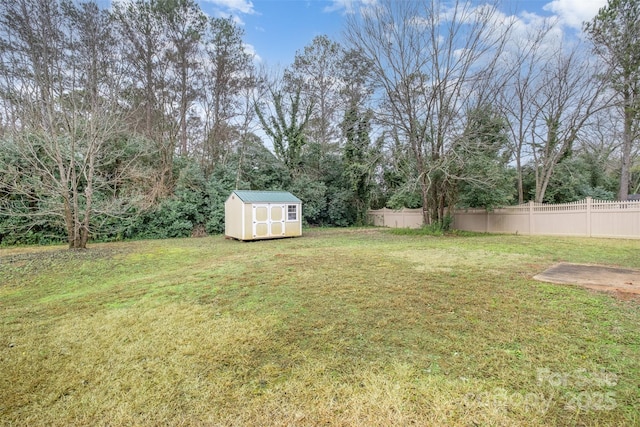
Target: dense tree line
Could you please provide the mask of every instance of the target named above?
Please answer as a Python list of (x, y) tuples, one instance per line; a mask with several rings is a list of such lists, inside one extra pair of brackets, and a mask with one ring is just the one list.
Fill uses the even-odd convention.
[(85, 248), (89, 239), (158, 238), (220, 233), (223, 229), (223, 203), (232, 189), (288, 189), (303, 200), (306, 224), (347, 226), (366, 222), (366, 211), (373, 207), (422, 207), (425, 223), (446, 225), (452, 207), (493, 207), (526, 201), (567, 202), (590, 196), (608, 200), (640, 191), (638, 154), (640, 57), (637, 4), (630, 0), (611, 0), (584, 29), (589, 41), (568, 40), (550, 20), (526, 29), (494, 5), (433, 0), (381, 1), (363, 13), (350, 14), (342, 42), (319, 36), (295, 56), (293, 63), (281, 71), (259, 69), (245, 49), (242, 30), (232, 19), (208, 18), (193, 0), (115, 0), (109, 10), (92, 1), (14, 0), (0, 4), (0, 244), (66, 240), (71, 248)]

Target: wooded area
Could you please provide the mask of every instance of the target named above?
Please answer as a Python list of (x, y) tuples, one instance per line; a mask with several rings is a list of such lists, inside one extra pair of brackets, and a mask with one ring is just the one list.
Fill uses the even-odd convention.
[(586, 37), (568, 37), (550, 19), (525, 27), (493, 3), (384, 0), (348, 17), (343, 41), (318, 35), (284, 70), (260, 68), (245, 48), (242, 28), (229, 19), (207, 17), (193, 0), (115, 0), (107, 10), (94, 1), (14, 0), (0, 4), (0, 244), (67, 241), (70, 248), (84, 248), (89, 240), (172, 237), (218, 233), (224, 229), (223, 202), (233, 189), (288, 190), (303, 200), (305, 224), (346, 226), (365, 223), (368, 208), (422, 208), (425, 223), (446, 225), (452, 207), (496, 207), (527, 201), (563, 203), (590, 197), (609, 200), (640, 192), (639, 130), (640, 4), (631, 0), (611, 0), (583, 30)]

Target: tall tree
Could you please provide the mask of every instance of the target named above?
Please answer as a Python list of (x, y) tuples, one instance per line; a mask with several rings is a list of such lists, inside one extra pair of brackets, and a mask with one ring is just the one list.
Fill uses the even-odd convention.
[(201, 72), (201, 67), (198, 61), (199, 52), (207, 21), (206, 17), (194, 0), (157, 0), (157, 8), (164, 19), (167, 37), (171, 45), (165, 52), (164, 60), (171, 65), (171, 70), (169, 84), (173, 94), (173, 102), (171, 102), (171, 112), (178, 128), (178, 144), (180, 154), (185, 155), (189, 154), (188, 133), (189, 113), (198, 95), (196, 88), (193, 83)]
[(375, 115), (400, 138), (412, 155), (416, 166), (425, 222), (442, 221), (453, 177), (449, 173), (452, 159), (450, 155), (452, 144), (463, 128), (464, 114), (484, 96), (507, 32), (495, 19), (497, 10), (491, 5), (475, 6), (469, 2), (457, 1), (452, 3), (433, 0), (392, 1), (388, 0), (376, 4), (360, 15), (351, 14), (347, 26), (347, 39), (371, 62), (373, 75), (383, 97), (380, 108)]
[(505, 85), (498, 93), (498, 104), (502, 113), (506, 117), (514, 161), (516, 167), (518, 203), (524, 204), (523, 167), (528, 155), (530, 136), (535, 123), (535, 110), (533, 101), (539, 88), (539, 82), (542, 77), (544, 65), (557, 51), (554, 34), (555, 26), (550, 21), (545, 21), (541, 25), (528, 30), (521, 36), (511, 37), (501, 62), (503, 68), (507, 73), (498, 77), (504, 78)]
[(597, 78), (596, 65), (587, 58), (580, 49), (580, 45), (576, 45), (566, 52), (561, 45), (554, 55), (550, 57), (544, 65), (533, 96), (530, 100), (532, 111), (529, 138), (534, 166), (536, 187), (535, 194), (535, 202), (544, 202), (546, 190), (556, 167), (562, 160), (571, 155), (572, 148), (596, 113), (608, 105), (608, 100), (602, 95), (606, 94), (602, 87), (602, 82)]
[(265, 133), (272, 139), (274, 151), (278, 159), (284, 163), (292, 177), (298, 176), (301, 172), (302, 163), (301, 159), (302, 149), (307, 143), (305, 133), (311, 114), (313, 105), (303, 106), (301, 102), (301, 87), (293, 93), (287, 93), (276, 87), (275, 83), (269, 87), (269, 99), (265, 100), (262, 105), (256, 103), (255, 109), (260, 122)]
[(603, 58), (609, 69), (603, 76), (619, 97), (618, 107), (623, 118), (623, 142), (621, 152), (620, 184), (618, 196), (621, 200), (626, 200), (629, 194), (633, 146), (638, 143), (640, 127), (640, 39), (640, 3), (636, 0), (609, 0), (607, 5), (603, 7), (592, 21), (585, 24), (584, 29), (592, 41), (596, 52)]
[(373, 111), (370, 110), (364, 113), (359, 112), (357, 106), (353, 105), (345, 115), (343, 123), (343, 130), (345, 141), (343, 156), (345, 165), (345, 173), (353, 196), (352, 201), (355, 208), (356, 221), (357, 225), (365, 225), (367, 213), (370, 205), (372, 186), (372, 178), (375, 167), (379, 159), (375, 149), (371, 145), (370, 130)]
[(372, 65), (367, 56), (357, 49), (345, 49), (340, 60), (340, 66), (338, 70), (338, 75), (342, 85), (340, 90), (341, 100), (341, 104), (346, 108), (345, 112), (355, 107), (358, 111), (366, 111), (370, 106), (371, 98), (374, 92), (374, 85), (373, 76), (371, 71)]
[[(343, 153), (344, 168), (347, 180), (352, 196), (351, 204), (354, 208), (356, 224), (365, 224), (367, 220), (367, 212), (370, 206), (374, 184), (374, 176), (375, 170), (381, 159), (379, 144), (371, 145), (371, 136), (374, 114), (369, 104), (373, 93), (373, 84), (370, 71), (371, 65), (365, 56), (356, 49), (343, 50), (338, 70), (339, 78), (342, 83), (340, 91), (341, 104), (347, 107), (342, 124), (342, 135), (344, 140)], [(384, 141), (380, 137), (378, 141)]]
[(321, 157), (326, 154), (336, 152), (340, 135), (339, 129), (340, 91), (343, 85), (340, 76), (341, 61), (344, 55), (344, 50), (340, 44), (323, 35), (314, 38), (310, 45), (306, 46), (303, 51), (296, 54), (292, 65), (285, 71), (284, 78), (287, 90), (293, 93), (297, 88), (301, 88), (301, 100), (304, 106), (313, 105), (312, 113), (306, 131), (310, 141), (319, 144)]
[(189, 125), (190, 111), (198, 94), (193, 83), (200, 72), (199, 51), (206, 22), (206, 17), (193, 0), (136, 0), (114, 2), (113, 14), (122, 43), (122, 53), (124, 61), (129, 66), (129, 104), (133, 110), (143, 110), (137, 116), (143, 118), (141, 125), (134, 123), (133, 129), (153, 143), (158, 159), (153, 198), (165, 196), (172, 192), (174, 183), (173, 163), (176, 152), (188, 154)]
[(149, 195), (152, 200), (165, 196), (171, 192), (173, 183), (173, 161), (176, 142), (176, 133), (167, 117), (165, 107), (168, 103), (167, 97), (169, 93), (168, 78), (171, 74), (170, 64), (164, 60), (171, 45), (167, 37), (167, 32), (161, 11), (157, 8), (158, 2), (154, 0), (144, 0), (124, 1), (120, 0), (113, 3), (113, 12), (115, 26), (121, 43), (122, 60), (128, 68), (128, 87), (126, 101), (132, 111), (133, 118), (130, 129), (150, 141), (158, 157), (157, 167), (154, 176), (155, 182), (153, 192)]
[[(252, 115), (253, 108), (247, 108), (247, 101), (251, 98), (248, 94), (256, 84), (251, 55), (246, 52), (243, 41), (243, 31), (231, 19), (213, 18), (209, 21), (204, 41), (205, 49), (204, 71), (202, 82), (202, 104), (204, 112), (204, 140), (201, 151), (203, 169), (209, 174), (217, 162), (223, 158), (225, 152), (229, 152), (235, 135), (234, 126), (240, 126), (242, 135), (247, 133), (248, 124), (246, 119)], [(239, 123), (234, 123), (235, 119), (239, 119)]]
[(506, 120), (490, 105), (485, 105), (468, 112), (465, 132), (456, 144), (454, 150), (458, 158), (458, 165), (457, 180), (458, 184), (456, 197), (458, 204), (467, 207), (480, 207), (490, 209), (507, 205), (513, 200), (513, 181), (511, 172), (508, 166), (511, 156), (511, 149), (507, 132)]
[(159, 22), (151, 2), (141, 0), (137, 0), (133, 2), (117, 1), (113, 2), (113, 13), (114, 21), (121, 43), (121, 52), (124, 60), (129, 66), (130, 101), (138, 116), (142, 118), (139, 123), (134, 123), (131, 128), (151, 140), (157, 136), (157, 130), (163, 115), (158, 95), (164, 88), (160, 64), (163, 52), (167, 44), (162, 26)]

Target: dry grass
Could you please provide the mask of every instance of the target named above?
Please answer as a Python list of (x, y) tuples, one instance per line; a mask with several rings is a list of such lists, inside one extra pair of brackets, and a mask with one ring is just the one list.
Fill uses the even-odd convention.
[(380, 230), (360, 230), (322, 230), (307, 232), (304, 238), (248, 243), (226, 241), (220, 237), (95, 245), (85, 252), (35, 248), (0, 249), (0, 423), (7, 425), (435, 425), (640, 425), (639, 304), (573, 287), (539, 283), (530, 278), (558, 260), (640, 267), (640, 241), (500, 236), (432, 237), (394, 235)]

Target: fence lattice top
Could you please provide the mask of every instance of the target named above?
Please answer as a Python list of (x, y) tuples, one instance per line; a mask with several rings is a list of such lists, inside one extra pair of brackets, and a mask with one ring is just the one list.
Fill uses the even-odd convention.
[(640, 201), (610, 201), (587, 198), (579, 201), (561, 204), (550, 204), (531, 202), (511, 207), (501, 208), (513, 212), (523, 213), (528, 212), (531, 208), (535, 212), (566, 212), (585, 211), (590, 208), (592, 210), (619, 210), (640, 209)]

